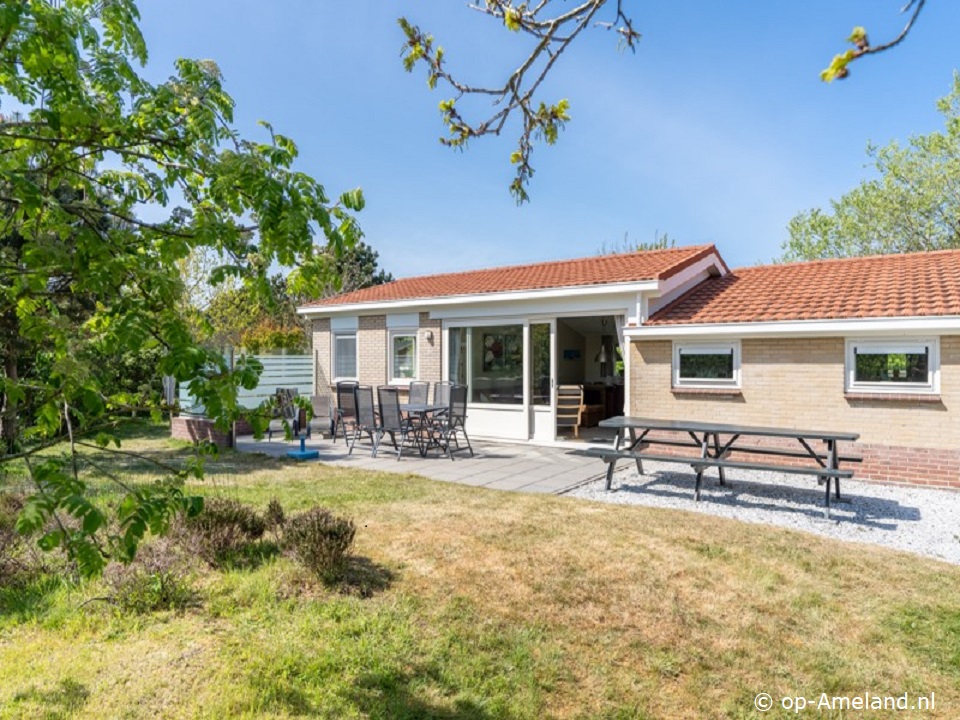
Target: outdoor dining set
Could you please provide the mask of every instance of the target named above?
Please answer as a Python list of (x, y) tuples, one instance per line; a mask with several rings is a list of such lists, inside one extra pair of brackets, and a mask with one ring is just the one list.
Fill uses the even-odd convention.
[(332, 433), (333, 443), (341, 436), (352, 454), (359, 440), (370, 440), (372, 457), (376, 457), (385, 438), (389, 439), (399, 461), (405, 448), (415, 450), (424, 458), (433, 450), (453, 460), (456, 452), (465, 451), (474, 454), (466, 429), (467, 386), (449, 382), (432, 383), (424, 381), (414, 381), (405, 386), (387, 385), (376, 387), (376, 404), (373, 387), (353, 381), (339, 381), (335, 388), (336, 407), (330, 408), (330, 397), (314, 395), (311, 399), (313, 417), (308, 420), (297, 410), (289, 390), (278, 388), (277, 393), (281, 414), (287, 417), (294, 433), (308, 438), (312, 431)]

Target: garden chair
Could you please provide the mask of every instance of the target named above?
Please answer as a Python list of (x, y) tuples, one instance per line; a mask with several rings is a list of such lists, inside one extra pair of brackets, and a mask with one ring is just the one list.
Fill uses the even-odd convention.
[(448, 406), (450, 398), (450, 389), (454, 383), (447, 381), (439, 381), (434, 384), (432, 404), (439, 405)]
[(408, 403), (415, 404), (427, 404), (429, 401), (429, 391), (430, 383), (427, 381), (413, 381), (409, 383), (408, 399)]
[[(389, 434), (394, 447), (397, 451), (397, 461), (401, 458), (404, 447), (414, 447), (419, 449), (422, 438), (418, 438), (418, 430), (410, 420), (401, 413), (398, 388), (394, 386), (380, 386), (378, 390), (378, 398), (381, 416), (380, 441), (384, 435)], [(373, 455), (376, 456), (377, 448), (375, 446)]]
[(298, 409), (293, 399), (298, 395), (298, 390), (291, 388), (276, 388), (276, 405), (279, 416), (270, 420), (267, 427), (268, 441), (272, 441), (273, 432), (286, 433), (286, 428), (284, 422), (290, 427), (294, 437), (300, 433)]
[[(439, 381), (434, 384), (433, 399), (432, 404), (438, 406), (444, 406), (444, 408), (448, 408), (450, 401), (450, 389), (455, 383), (448, 381)], [(447, 414), (448, 409), (444, 410), (436, 412), (434, 418), (438, 419)]]
[[(439, 417), (434, 425), (434, 431), (438, 434), (440, 443), (448, 457), (453, 460), (453, 453), (463, 450), (469, 450), (471, 457), (475, 456), (465, 428), (468, 390), (467, 385), (453, 384), (450, 389), (450, 399), (447, 412)], [(467, 447), (461, 447), (458, 438), (459, 434), (463, 436)], [(456, 446), (456, 450), (451, 448), (451, 442)]]
[(331, 398), (327, 395), (312, 395), (311, 400), (312, 416), (306, 425), (307, 437), (311, 437), (312, 432), (316, 431), (320, 435), (333, 434), (334, 430), (334, 419), (331, 410)]
[(354, 390), (356, 416), (354, 432), (350, 441), (348, 455), (352, 453), (358, 439), (365, 434), (370, 438), (372, 445), (372, 456), (375, 457), (378, 443), (381, 436), (377, 414), (374, 407), (372, 387), (358, 385)]
[(336, 385), (337, 405), (334, 423), (333, 439), (335, 443), (338, 432), (342, 431), (345, 442), (348, 442), (348, 425), (352, 431), (356, 429), (357, 418), (355, 390), (360, 384), (354, 381), (339, 381)]

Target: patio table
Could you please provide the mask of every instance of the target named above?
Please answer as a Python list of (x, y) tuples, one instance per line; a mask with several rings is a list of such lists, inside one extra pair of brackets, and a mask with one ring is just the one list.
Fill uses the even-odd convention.
[(425, 457), (431, 447), (441, 447), (431, 431), (431, 420), (434, 415), (449, 409), (447, 405), (427, 403), (399, 403), (400, 410), (412, 418), (416, 415), (417, 421), (413, 423), (414, 435), (421, 457)]

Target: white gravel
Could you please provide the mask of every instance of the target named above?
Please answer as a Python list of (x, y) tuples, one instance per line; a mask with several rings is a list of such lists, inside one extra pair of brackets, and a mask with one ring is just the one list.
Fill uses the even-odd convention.
[(784, 527), (848, 541), (868, 543), (899, 549), (960, 565), (960, 492), (841, 480), (841, 498), (850, 501), (831, 505), (830, 520), (824, 517), (824, 488), (811, 476), (747, 470), (727, 470), (727, 486), (719, 486), (715, 472), (705, 475), (699, 504), (693, 500), (694, 474), (682, 466), (644, 461), (644, 475), (640, 475), (633, 464), (620, 463), (613, 479), (612, 491), (606, 492), (603, 479), (573, 489), (566, 495), (617, 504), (631, 504), (693, 511), (750, 522)]

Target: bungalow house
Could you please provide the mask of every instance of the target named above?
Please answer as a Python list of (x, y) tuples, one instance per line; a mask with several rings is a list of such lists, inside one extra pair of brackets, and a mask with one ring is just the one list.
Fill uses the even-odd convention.
[[(409, 383), (410, 379), (457, 381), (470, 386), (469, 425), (472, 436), (549, 442), (556, 438), (555, 389), (558, 384), (584, 384), (600, 417), (621, 413), (658, 418), (722, 418), (725, 422), (859, 432), (864, 460), (857, 477), (960, 488), (960, 251), (942, 251), (729, 269), (713, 245), (707, 245), (410, 278), (316, 302), (298, 310), (312, 320), (317, 392), (328, 393), (337, 380), (353, 379), (369, 385)], [(622, 355), (623, 375), (613, 371), (617, 354)]]

